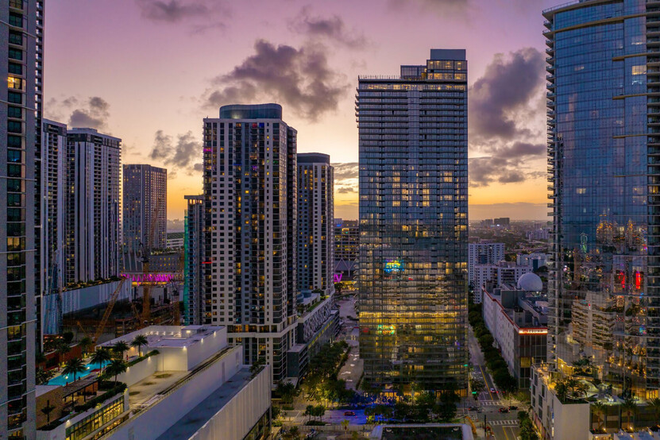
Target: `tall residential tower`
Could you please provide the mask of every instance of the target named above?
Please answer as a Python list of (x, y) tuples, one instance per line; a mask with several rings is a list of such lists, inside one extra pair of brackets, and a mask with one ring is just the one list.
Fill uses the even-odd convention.
[(467, 186), (467, 62), (464, 50), (432, 50), (430, 58), (424, 65), (403, 65), (397, 77), (363, 76), (359, 78), (356, 106), (359, 132), (360, 202), (360, 356), (364, 360), (365, 378), (377, 384), (410, 390), (409, 385), (414, 382), (428, 390), (438, 391), (455, 387), (464, 394), (467, 387)]
[(166, 249), (167, 219), (167, 170), (143, 164), (128, 164), (123, 166), (123, 203), (122, 207), (123, 213), (122, 223), (123, 227), (123, 243), (127, 252), (139, 250), (142, 244), (149, 250)]
[(95, 129), (85, 128), (74, 128), (68, 131), (67, 166), (67, 184), (68, 190), (66, 204), (67, 215), (66, 236), (66, 267), (65, 280), (67, 284), (108, 278), (119, 275), (120, 219), (120, 203), (121, 139), (99, 133)]
[(221, 107), (219, 119), (204, 119), (204, 172), (205, 236), (204, 281), (202, 319), (204, 323), (228, 326), (230, 342), (244, 344), (245, 364), (251, 364), (262, 358), (272, 366), (273, 384), (287, 377), (286, 351), (295, 343), (296, 299), (296, 258), (297, 198), (296, 131), (282, 120), (282, 106), (275, 104), (257, 105), (229, 105)]
[(321, 289), (326, 296), (334, 292), (333, 274), (334, 262), (334, 209), (334, 179), (333, 168), (330, 164), (330, 156), (322, 153), (301, 153), (297, 155), (298, 167), (298, 220), (297, 263), (298, 289), (303, 293)]
[(8, 0), (0, 5), (0, 60), (0, 75), (8, 80), (6, 87), (0, 88), (0, 132), (3, 137), (0, 141), (0, 173), (3, 177), (0, 186), (0, 275), (0, 379), (0, 439), (36, 438), (35, 371), (35, 349), (40, 337), (37, 322), (41, 289), (40, 260), (40, 204), (41, 128), (43, 81), (44, 2), (40, 0)]

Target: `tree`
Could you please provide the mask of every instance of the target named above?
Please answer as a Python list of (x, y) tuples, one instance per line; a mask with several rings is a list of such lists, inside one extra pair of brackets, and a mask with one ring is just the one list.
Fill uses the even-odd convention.
[(56, 348), (56, 352), (58, 353), (59, 357), (59, 361), (61, 362), (63, 361), (63, 357), (71, 351), (71, 347), (65, 342), (61, 340), (57, 343)]
[(47, 400), (47, 405), (40, 410), (47, 416), (47, 424), (50, 424), (50, 413), (57, 407), (50, 405), (50, 400)]
[(112, 348), (113, 351), (118, 358), (122, 360), (124, 359), (124, 353), (130, 349), (129, 345), (124, 341), (123, 340), (116, 343), (115, 344)]
[(602, 402), (596, 402), (591, 405), (592, 411), (596, 419), (597, 429), (602, 429), (602, 423), (605, 419), (606, 409), (607, 409), (606, 405)]
[(87, 355), (89, 350), (94, 344), (91, 338), (87, 336), (86, 336), (78, 343), (81, 348), (83, 355)]
[(271, 408), (271, 412), (272, 420), (275, 421), (279, 418), (282, 412), (282, 411), (279, 407), (275, 406), (272, 406)]
[(284, 383), (280, 381), (278, 383), (274, 393), (279, 396), (284, 404), (289, 404), (293, 403), (294, 397), (296, 394), (296, 389), (294, 385), (290, 382)]
[(653, 413), (656, 420), (660, 420), (660, 398), (654, 398), (649, 401), (649, 405)]
[(352, 431), (351, 438), (353, 440), (359, 440), (360, 436), (357, 431)]
[(78, 358), (74, 358), (67, 361), (62, 371), (62, 373), (66, 375), (73, 374), (73, 381), (75, 382), (77, 378), (77, 374), (79, 374), (87, 370), (84, 365), (82, 360)]
[(39, 385), (43, 385), (45, 384), (52, 378), (54, 374), (52, 370), (45, 370), (42, 368), (37, 368), (35, 375), (36, 383)]
[(318, 405), (314, 407), (314, 415), (317, 417), (319, 417), (319, 421), (322, 422), (322, 419), (325, 414), (326, 410), (325, 406), (322, 405)]
[(122, 359), (113, 359), (106, 369), (106, 372), (115, 378), (115, 386), (117, 383), (118, 374), (119, 375), (127, 371), (128, 366), (126, 362)]
[(307, 406), (303, 414), (303, 416), (307, 416), (308, 418), (308, 422), (310, 421), (312, 416), (314, 416), (315, 412), (314, 406), (312, 405), (307, 405)]
[(637, 406), (633, 399), (627, 397), (621, 405), (621, 409), (627, 416), (627, 420), (630, 430), (632, 430), (634, 426), (634, 419), (631, 424), (631, 419), (633, 415), (637, 412)]
[(140, 358), (142, 356), (142, 352), (141, 350), (142, 346), (147, 346), (148, 344), (148, 340), (146, 336), (141, 334), (135, 337), (131, 343), (131, 346), (139, 348), (138, 349)]
[(92, 355), (90, 361), (95, 364), (99, 365), (103, 369), (106, 363), (112, 361), (112, 356), (109, 350), (103, 347), (98, 347)]
[(348, 430), (348, 427), (350, 424), (349, 420), (345, 420), (347, 419), (340, 421), (341, 426), (343, 427), (345, 432)]
[(264, 357), (259, 357), (250, 367), (250, 373), (251, 373), (253, 377), (260, 372), (265, 365), (266, 361)]

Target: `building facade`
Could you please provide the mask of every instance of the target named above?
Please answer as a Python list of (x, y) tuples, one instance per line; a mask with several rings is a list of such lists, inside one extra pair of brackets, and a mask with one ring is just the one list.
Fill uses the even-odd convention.
[(0, 15), (3, 31), (0, 37), (0, 49), (4, 62), (0, 67), (0, 73), (8, 79), (7, 86), (0, 88), (0, 131), (4, 148), (0, 160), (1, 175), (5, 176), (0, 187), (0, 199), (3, 205), (0, 211), (0, 254), (0, 341), (0, 405), (0, 438), (18, 439), (35, 437), (35, 351), (40, 341), (40, 332), (37, 324), (41, 292), (40, 214), (41, 132), (43, 74), (44, 2), (40, 0), (13, 0), (1, 3)]
[(533, 271), (532, 265), (520, 266), (515, 263), (507, 262), (501, 262), (498, 264), (475, 265), (474, 270), (474, 281), (473, 300), (476, 304), (481, 302), (481, 292), (484, 286), (491, 284), (498, 286), (502, 284), (508, 284), (515, 285), (521, 276), (525, 274)]
[(360, 197), (360, 356), (364, 361), (365, 379), (384, 386), (408, 388), (413, 381), (430, 391), (457, 386), (460, 391), (466, 389), (468, 356), (467, 341), (467, 63), (464, 50), (433, 50), (425, 65), (401, 66), (401, 75), (397, 77), (361, 76), (359, 80), (356, 105), (359, 133)]
[(482, 243), (468, 243), (468, 280), (471, 285), (476, 288), (479, 284), (475, 284), (475, 273), (474, 269), (476, 265), (481, 265), (496, 264), (505, 259), (505, 254), (504, 243), (495, 243), (486, 242)]
[(333, 274), (334, 262), (334, 176), (329, 155), (318, 153), (299, 153), (297, 157), (298, 169), (298, 202), (297, 279), (298, 290), (302, 292), (320, 290), (327, 296), (334, 292)]
[(183, 295), (184, 309), (184, 324), (189, 325), (200, 325), (202, 321), (202, 294), (204, 286), (203, 267), (205, 254), (204, 249), (204, 195), (184, 197), (187, 202), (187, 209), (185, 213), (184, 250), (184, 291)]
[[(656, 66), (660, 61), (655, 34), (660, 31), (660, 3), (641, 0), (596, 1), (592, 0), (561, 6), (544, 11), (547, 60), (548, 151), (549, 155), (553, 228), (550, 241), (552, 252), (549, 264), (549, 357), (560, 373), (585, 358), (598, 367), (600, 378), (612, 387), (615, 396), (657, 397), (660, 386), (660, 280), (657, 276), (660, 271), (660, 178), (658, 174), (660, 137), (657, 95), (660, 91), (660, 71)], [(591, 327), (578, 321), (591, 315)]]
[(355, 220), (349, 220), (335, 219), (335, 228), (334, 232), (335, 248), (334, 254), (335, 262), (335, 274), (342, 275), (335, 281), (349, 281), (353, 280), (359, 267), (359, 222)]
[[(167, 242), (167, 170), (143, 164), (128, 164), (123, 166), (123, 203), (122, 208), (123, 242), (126, 252), (139, 250), (142, 244), (149, 250), (166, 249)], [(150, 231), (153, 225), (154, 230)]]
[(121, 139), (99, 133), (95, 129), (85, 128), (74, 128), (68, 131), (67, 142), (67, 183), (68, 191), (66, 201), (66, 264), (65, 283), (68, 284), (109, 278), (118, 276), (120, 272), (119, 256), (120, 242), (120, 205)]
[(221, 107), (219, 119), (204, 119), (204, 176), (205, 232), (204, 236), (205, 256), (202, 319), (204, 323), (227, 326), (231, 343), (244, 345), (245, 364), (251, 364), (261, 359), (272, 365), (273, 384), (287, 377), (286, 353), (295, 341), (296, 304), (297, 196), (296, 131), (282, 120), (282, 107), (276, 104), (258, 105), (230, 105)]
[(63, 244), (65, 240), (65, 201), (68, 193), (66, 183), (67, 125), (57, 122), (44, 120), (42, 128), (42, 144), (41, 155), (42, 159), (41, 176), (41, 183), (43, 194), (41, 201), (42, 226), (41, 231), (42, 306), (41, 315), (41, 328), (43, 334), (58, 334), (61, 325), (58, 312), (49, 314), (46, 305), (50, 303), (52, 299), (58, 299), (53, 304), (61, 309), (61, 303), (58, 296), (51, 298), (45, 298), (50, 295), (58, 295), (64, 286), (65, 254)]

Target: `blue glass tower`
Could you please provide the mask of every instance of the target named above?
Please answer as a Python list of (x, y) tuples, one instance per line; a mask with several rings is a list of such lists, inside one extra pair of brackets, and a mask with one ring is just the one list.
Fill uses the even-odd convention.
[(576, 362), (591, 364), (594, 376), (613, 386), (613, 393), (621, 396), (656, 397), (660, 379), (660, 219), (660, 180), (658, 167), (660, 159), (660, 2), (641, 0), (599, 1), (581, 1), (544, 11), (546, 31), (549, 177), (554, 225), (549, 283), (549, 356), (560, 372), (567, 373)]
[(467, 313), (467, 63), (464, 50), (431, 50), (431, 56), (425, 65), (401, 66), (401, 75), (394, 77), (366, 76), (359, 78), (356, 108), (359, 128), (360, 226), (360, 355), (364, 362), (365, 379), (386, 389), (408, 392), (413, 383), (422, 389), (437, 391), (455, 387), (461, 391), (466, 389), (468, 354), (466, 343)]

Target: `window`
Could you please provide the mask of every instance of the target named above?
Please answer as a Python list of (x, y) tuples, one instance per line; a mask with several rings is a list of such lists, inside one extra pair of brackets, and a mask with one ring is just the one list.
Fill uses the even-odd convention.
[(9, 36), (9, 42), (12, 44), (18, 45), (22, 45), (23, 43), (23, 37), (21, 33), (19, 32), (14, 31), (10, 31)]
[(13, 118), (22, 118), (22, 111), (20, 107), (10, 106), (8, 108), (8, 117)]
[(7, 174), (8, 172), (8, 177), (22, 177), (22, 165), (12, 164), (8, 164), (7, 167), (8, 169)]
[(19, 179), (8, 179), (7, 182), (7, 191), (12, 192), (22, 192), (23, 190), (23, 181)]
[(8, 135), (8, 142), (7, 140), (8, 147), (13, 148), (22, 148), (22, 139), (20, 136), (12, 135)]
[(22, 104), (22, 94), (20, 93), (12, 92), (8, 92), (8, 101), (11, 103)]
[(15, 13), (10, 13), (9, 18), (9, 24), (12, 26), (23, 28), (23, 15)]
[(23, 80), (19, 78), (11, 77), (12, 76), (8, 77), (8, 88), (13, 89), (17, 89), (22, 90), (23, 88)]
[(11, 49), (11, 47), (8, 51), (8, 57), (9, 59), (22, 60), (23, 58), (23, 51), (18, 49)]
[(20, 75), (24, 74), (23, 73), (23, 66), (19, 64), (13, 63), (9, 63), (9, 70), (8, 68), (9, 73)]
[(8, 121), (7, 124), (7, 128), (8, 132), (13, 133), (22, 133), (22, 124), (21, 122), (13, 121)]

